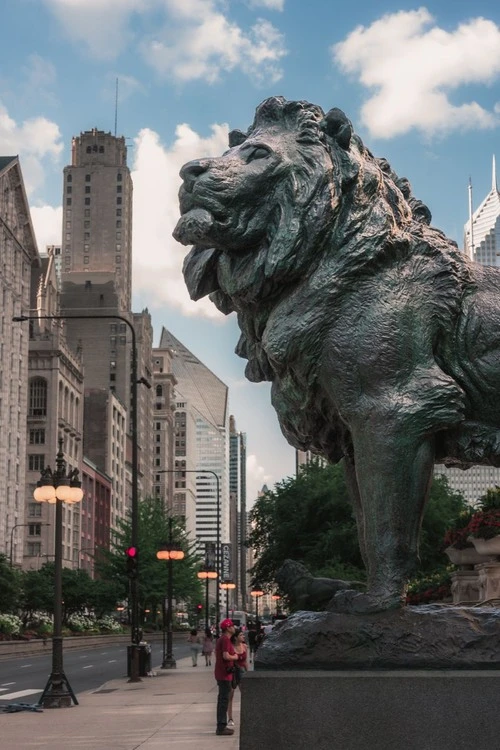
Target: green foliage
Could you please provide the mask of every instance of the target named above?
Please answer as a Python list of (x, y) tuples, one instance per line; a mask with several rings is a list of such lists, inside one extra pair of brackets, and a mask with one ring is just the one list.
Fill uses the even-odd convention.
[[(168, 563), (157, 559), (156, 553), (169, 538), (169, 518), (160, 498), (147, 498), (139, 503), (138, 516), (138, 543), (139, 579), (138, 591), (140, 610), (150, 609), (152, 615), (151, 619), (154, 623), (157, 618), (157, 612), (162, 610), (162, 604), (167, 592)], [(194, 550), (194, 545), (189, 539), (179, 519), (172, 517), (172, 540), (184, 550), (185, 556), (182, 561), (173, 561), (173, 599), (191, 602), (200, 599), (202, 591), (197, 572), (200, 561)], [(110, 550), (100, 550), (97, 556), (96, 568), (102, 580), (112, 582), (120, 592), (118, 599), (125, 599), (128, 595), (129, 580), (126, 575), (126, 561), (125, 550), (131, 543), (131, 520), (121, 521), (112, 541)]]
[(5, 555), (0, 554), (0, 608), (2, 612), (15, 612), (19, 603), (20, 580), (21, 576), (20, 571), (10, 566)]
[[(366, 576), (358, 546), (356, 525), (341, 464), (322, 467), (313, 462), (303, 469), (298, 476), (284, 480), (256, 501), (250, 515), (252, 527), (248, 543), (256, 552), (257, 561), (252, 570), (252, 580), (269, 589), (275, 588), (275, 575), (285, 558), (301, 561), (313, 575), (365, 581)], [(443, 567), (442, 540), (450, 521), (467, 507), (462, 495), (452, 490), (445, 476), (439, 476), (434, 479), (422, 526), (419, 569), (416, 574), (423, 576)]]

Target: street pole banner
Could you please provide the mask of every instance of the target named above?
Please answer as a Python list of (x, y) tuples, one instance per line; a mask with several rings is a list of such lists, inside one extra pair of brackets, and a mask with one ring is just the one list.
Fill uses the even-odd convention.
[(205, 542), (205, 556), (207, 565), (209, 569), (216, 569), (216, 542)]
[(223, 543), (221, 546), (222, 564), (221, 575), (222, 581), (228, 580), (232, 579), (232, 543)]

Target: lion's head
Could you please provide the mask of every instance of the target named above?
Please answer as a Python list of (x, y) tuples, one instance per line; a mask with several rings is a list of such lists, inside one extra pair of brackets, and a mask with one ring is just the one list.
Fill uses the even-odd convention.
[[(220, 157), (199, 159), (182, 167), (183, 186), (180, 191), (181, 217), (174, 232), (174, 237), (184, 244), (195, 246), (185, 260), (184, 275), (193, 300), (212, 293), (214, 302), (226, 313), (272, 297), (299, 280), (305, 269), (311, 270), (325, 253), (340, 253), (348, 244), (354, 226), (359, 226), (360, 210), (369, 212), (373, 231), (385, 236), (397, 227), (406, 227), (412, 219), (411, 195), (408, 182), (399, 180), (385, 161), (375, 159), (353, 132), (351, 123), (340, 109), (332, 109), (326, 115), (320, 107), (306, 102), (287, 101), (280, 96), (265, 100), (257, 109), (254, 121), (247, 133), (231, 131), (229, 141), (230, 149)], [(423, 221), (431, 220), (427, 209), (414, 200), (415, 216), (419, 208)], [(352, 196), (349, 208), (345, 208), (346, 196)]]

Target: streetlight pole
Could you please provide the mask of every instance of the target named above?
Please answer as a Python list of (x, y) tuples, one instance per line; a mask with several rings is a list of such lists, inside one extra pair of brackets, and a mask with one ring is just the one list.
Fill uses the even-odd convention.
[(166, 620), (167, 632), (166, 651), (165, 648), (165, 602), (163, 602), (163, 659), (161, 669), (171, 669), (176, 668), (176, 661), (173, 654), (172, 612), (173, 602), (173, 560), (182, 560), (185, 552), (173, 543), (172, 528), (173, 520), (171, 516), (169, 518), (169, 538), (167, 543), (162, 544), (162, 548), (157, 553), (157, 559), (166, 559), (168, 567), (167, 592), (167, 615)]
[(44, 708), (62, 708), (71, 706), (71, 700), (78, 706), (78, 702), (63, 669), (62, 608), (62, 565), (63, 543), (62, 506), (63, 502), (70, 504), (80, 502), (83, 496), (77, 468), (68, 472), (63, 452), (63, 441), (60, 437), (54, 472), (48, 467), (41, 472), (41, 477), (34, 492), (34, 501), (55, 504), (54, 586), (54, 615), (52, 645), (52, 671), (39, 702)]
[(221, 582), (220, 588), (226, 592), (226, 618), (229, 618), (229, 591), (236, 589), (236, 584), (231, 580), (226, 580)]
[[(10, 541), (10, 553), (9, 557), (10, 567), (13, 568), (13, 542), (14, 530), (19, 527), (27, 527), (33, 525), (30, 523), (24, 523), (20, 524), (16, 524), (12, 527)], [(38, 523), (38, 525), (43, 526), (50, 526), (50, 523), (45, 523), (38, 522), (34, 520), (33, 524)]]
[[(132, 340), (132, 360), (131, 367), (132, 371), (131, 386), (131, 426), (132, 448), (132, 486), (131, 509), (131, 546), (138, 547), (138, 445), (137, 414), (137, 388), (138, 384), (137, 361), (137, 349), (135, 329), (126, 317), (116, 314), (101, 314), (95, 315), (72, 314), (68, 315), (21, 315), (12, 317), (12, 322), (22, 322), (32, 320), (95, 320), (116, 319), (125, 323), (131, 332)], [(138, 576), (130, 581), (131, 619), (131, 669), (130, 682), (141, 681), (139, 674), (139, 652), (138, 645), (140, 640), (138, 591)]]
[[(197, 574), (198, 578), (205, 581), (205, 631), (207, 631), (209, 627), (209, 579), (217, 579), (218, 575), (217, 571), (212, 568), (209, 563), (208, 557), (206, 557), (204, 565), (200, 569)], [(218, 621), (219, 613), (217, 609), (217, 632), (218, 630)]]
[[(201, 476), (205, 474), (210, 474), (215, 477), (217, 490), (217, 518), (216, 522), (217, 526), (216, 531), (216, 569), (217, 577), (220, 577), (220, 517), (221, 513), (220, 482), (219, 477), (215, 471), (203, 469), (197, 470), (190, 470), (182, 468), (180, 469), (171, 469), (155, 470), (155, 473), (159, 474), (164, 473), (193, 473)], [(216, 629), (217, 637), (219, 634), (220, 606), (220, 594), (219, 589), (217, 586), (216, 597)], [(208, 589), (208, 582), (207, 584), (207, 591)]]
[(255, 608), (256, 624), (258, 621), (258, 601), (260, 597), (264, 595), (264, 592), (257, 584), (254, 589), (250, 592), (250, 595), (255, 598)]

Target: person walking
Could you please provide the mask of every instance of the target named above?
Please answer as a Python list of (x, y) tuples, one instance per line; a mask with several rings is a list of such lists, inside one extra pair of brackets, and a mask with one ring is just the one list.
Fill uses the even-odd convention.
[(254, 657), (256, 649), (256, 641), (257, 631), (256, 627), (254, 623), (250, 623), (248, 630), (248, 640), (250, 656), (250, 662), (252, 662), (252, 658)]
[(201, 650), (202, 646), (202, 637), (198, 633), (197, 629), (195, 628), (190, 631), (190, 634), (187, 639), (191, 646), (191, 650), (192, 666), (196, 668), (197, 664), (198, 656)]
[(212, 660), (212, 655), (214, 648), (214, 641), (212, 633), (209, 627), (205, 630), (205, 634), (202, 649), (202, 653), (205, 657), (206, 666), (211, 666)]
[(233, 622), (229, 619), (225, 619), (220, 624), (221, 635), (216, 643), (215, 650), (215, 666), (214, 673), (218, 687), (217, 710), (217, 722), (216, 735), (230, 736), (234, 734), (234, 729), (227, 726), (228, 720), (227, 716), (228, 712), (229, 699), (232, 688), (232, 681), (234, 673), (234, 666), (239, 658), (231, 641), (231, 637), (234, 633), (235, 629)]
[(247, 647), (245, 639), (245, 634), (241, 629), (237, 629), (231, 638), (231, 640), (238, 658), (237, 662), (235, 664), (235, 672), (233, 676), (231, 693), (229, 697), (228, 712), (228, 727), (234, 727), (234, 724), (232, 711), (234, 694), (237, 688), (240, 687), (241, 680), (248, 668), (247, 653)]

